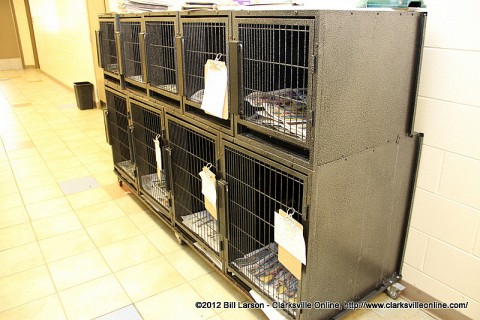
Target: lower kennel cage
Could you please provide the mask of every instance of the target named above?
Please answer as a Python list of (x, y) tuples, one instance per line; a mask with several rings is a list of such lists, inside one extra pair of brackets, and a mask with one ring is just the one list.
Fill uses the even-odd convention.
[[(306, 176), (260, 156), (248, 150), (224, 141), (225, 179), (228, 185), (227, 208), (227, 243), (228, 269), (238, 278), (261, 293), (272, 301), (283, 303), (293, 303), (300, 302), (300, 293), (301, 281), (280, 263), (278, 257), (278, 245), (274, 241), (274, 215), (281, 210), (290, 213), (295, 220), (302, 224), (306, 210)], [(296, 316), (296, 309), (286, 308), (285, 312), (292, 316)]]
[(123, 72), (125, 79), (125, 83), (126, 89), (146, 95), (146, 89), (147, 75), (145, 63), (145, 33), (143, 31), (141, 18), (135, 18), (131, 15), (124, 15), (120, 17), (121, 46), (122, 50), (123, 68)]
[(149, 96), (154, 99), (174, 106), (179, 109), (182, 92), (182, 88), (180, 87), (177, 49), (179, 46), (177, 43), (177, 23), (175, 18), (169, 17), (148, 17), (145, 22), (146, 34), (145, 44), (146, 48), (146, 59), (149, 87)]
[[(199, 121), (210, 124), (216, 128), (230, 134), (232, 130), (232, 121), (230, 113), (230, 103), (229, 106), (229, 119), (224, 119), (213, 116), (201, 109), (205, 88), (205, 65), (208, 60), (217, 60), (225, 62), (228, 71), (229, 64), (229, 45), (228, 47), (229, 27), (228, 18), (224, 17), (207, 18), (201, 17), (190, 18), (181, 18), (181, 22), (183, 46), (182, 52), (183, 60), (183, 69), (185, 105), (185, 114), (193, 116)], [(227, 82), (227, 91), (229, 91), (229, 87)]]
[[(141, 193), (151, 205), (155, 208), (157, 212), (161, 212), (166, 217), (170, 218), (170, 184), (168, 156), (165, 151), (166, 144), (163, 127), (161, 111), (155, 109), (135, 100), (130, 99), (130, 105), (133, 127), (133, 140), (135, 148), (135, 161), (137, 170), (139, 189)], [(158, 142), (158, 148), (155, 147)]]
[(217, 214), (217, 219), (206, 209), (204, 197), (202, 193), (202, 180), (199, 174), (206, 165), (215, 175), (218, 169), (216, 152), (217, 142), (217, 136), (202, 130), (194, 126), (168, 116), (167, 117), (167, 124), (168, 140), (171, 151), (171, 161), (174, 201), (175, 223), (185, 232), (215, 256), (208, 256), (217, 260), (215, 262), (219, 267), (222, 239), (219, 220), (221, 216)]
[(135, 167), (132, 137), (132, 127), (129, 122), (129, 118), (126, 97), (122, 94), (112, 91), (107, 88), (105, 91), (106, 93), (107, 115), (106, 128), (112, 149), (114, 165), (118, 173), (129, 181), (133, 186), (135, 183)]

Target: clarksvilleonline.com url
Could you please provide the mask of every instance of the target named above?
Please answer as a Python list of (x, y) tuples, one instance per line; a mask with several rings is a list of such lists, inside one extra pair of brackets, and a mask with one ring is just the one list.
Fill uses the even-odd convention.
[(215, 301), (209, 302), (195, 302), (195, 308), (211, 308), (240, 309), (262, 309), (266, 307), (272, 307), (275, 309), (349, 309), (430, 309), (464, 309), (468, 308), (468, 302), (457, 302), (447, 303), (435, 301), (433, 302), (421, 302), (417, 301), (407, 302), (399, 302), (393, 301), (385, 302), (349, 301), (343, 303), (326, 301), (319, 301), (311, 302), (303, 301), (295, 303), (289, 302), (274, 302), (270, 305), (262, 302), (241, 302), (225, 301), (223, 302)]

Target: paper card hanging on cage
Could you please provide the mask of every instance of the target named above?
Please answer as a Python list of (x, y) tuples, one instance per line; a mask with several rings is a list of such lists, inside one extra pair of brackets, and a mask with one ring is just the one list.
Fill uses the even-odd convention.
[(222, 54), (218, 54), (215, 60), (207, 59), (204, 72), (205, 86), (201, 109), (207, 113), (223, 119), (228, 119), (228, 94), (227, 85), (228, 81), (227, 68), (225, 62), (219, 60)]
[(210, 169), (213, 165), (209, 164), (203, 167), (202, 171), (199, 174), (201, 178), (202, 182), (202, 193), (204, 196), (205, 208), (212, 216), (217, 221), (217, 199), (216, 182), (216, 178), (214, 173)]
[(157, 166), (157, 176), (160, 181), (162, 180), (162, 156), (159, 139), (160, 137), (160, 135), (156, 135), (156, 136), (153, 140), (155, 148), (155, 155)]
[(306, 263), (306, 251), (305, 240), (303, 234), (303, 226), (292, 217), (294, 212), (292, 208), (292, 211), (288, 213), (282, 210), (275, 212), (274, 219), (274, 241), (279, 244), (279, 261), (291, 272), (299, 279), (301, 278), (301, 265)]

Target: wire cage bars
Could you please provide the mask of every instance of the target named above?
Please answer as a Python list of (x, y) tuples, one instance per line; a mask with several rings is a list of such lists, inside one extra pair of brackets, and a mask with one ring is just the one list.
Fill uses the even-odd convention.
[[(299, 281), (284, 267), (278, 262), (278, 247), (274, 240), (274, 214), (280, 210), (287, 212), (294, 212), (293, 217), (296, 221), (301, 221), (304, 191), (304, 180), (283, 171), (278, 167), (258, 159), (233, 146), (225, 146), (225, 176), (229, 186), (228, 207), (228, 260), (229, 266), (236, 270), (235, 274), (240, 274), (274, 301), (285, 302), (299, 302)], [(288, 308), (287, 312), (294, 315), (294, 310)]]
[(128, 121), (128, 116), (126, 99), (107, 90), (106, 91), (106, 98), (108, 113), (108, 126), (109, 136), (112, 147), (113, 159), (116, 166), (122, 170), (133, 179), (134, 177), (135, 165), (133, 161), (133, 157), (130, 134), (130, 129)]
[(114, 21), (110, 22), (100, 21), (100, 46), (101, 62), (101, 67), (106, 71), (118, 74), (120, 72), (119, 68), (117, 52), (117, 46), (115, 36), (115, 25)]
[(307, 134), (309, 95), (309, 80), (310, 32), (313, 32), (309, 24), (301, 21), (296, 21), (291, 24), (283, 24), (277, 19), (268, 24), (259, 20), (255, 23), (247, 23), (241, 22), (237, 23), (238, 39), (242, 43), (243, 50), (242, 61), (243, 103), (240, 107), (241, 118), (247, 121), (275, 131), (278, 137), (278, 133), (306, 142)]
[(149, 82), (152, 86), (175, 94), (179, 93), (178, 92), (177, 63), (175, 41), (175, 26), (174, 21), (146, 21), (145, 23), (147, 36), (146, 38), (147, 68), (149, 76)]
[(187, 228), (212, 249), (214, 252), (219, 253), (220, 247), (219, 222), (205, 209), (204, 197), (202, 193), (202, 181), (199, 175), (204, 166), (211, 165), (210, 170), (216, 174), (215, 140), (200, 133), (192, 129), (172, 121), (168, 121), (168, 125), (169, 139), (172, 157), (172, 163), (174, 202), (176, 220), (183, 226)]
[(202, 103), (204, 90), (204, 71), (205, 65), (208, 59), (214, 60), (217, 58), (221, 61), (227, 62), (227, 26), (225, 22), (182, 22), (184, 42), (184, 60), (185, 94), (188, 100), (197, 103)]
[[(161, 160), (158, 164), (157, 158), (162, 159), (162, 147), (164, 144), (164, 138), (162, 135), (162, 128), (161, 115), (145, 108), (134, 102), (130, 102), (132, 120), (134, 128), (133, 135), (133, 139), (135, 147), (135, 160), (137, 167), (139, 179), (139, 187), (159, 204), (168, 210), (170, 206), (169, 202), (170, 194), (165, 173), (165, 167)], [(155, 148), (155, 140), (159, 140), (159, 149)], [(160, 155), (156, 155), (159, 151)]]
[(121, 21), (120, 26), (122, 38), (122, 47), (124, 66), (124, 74), (127, 78), (137, 82), (144, 83), (145, 81), (145, 76), (142, 69), (142, 59), (141, 48), (140, 44), (141, 22), (137, 21), (128, 21), (130, 22)]

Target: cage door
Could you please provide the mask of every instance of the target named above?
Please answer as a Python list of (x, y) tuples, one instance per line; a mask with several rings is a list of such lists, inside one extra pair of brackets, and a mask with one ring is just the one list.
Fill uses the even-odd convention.
[(132, 128), (129, 124), (126, 98), (120, 95), (118, 95), (106, 89), (106, 97), (108, 113), (107, 117), (110, 142), (112, 146), (113, 158), (115, 166), (121, 170), (132, 179), (134, 179), (135, 173), (135, 166), (131, 138), (131, 132)]
[(241, 98), (239, 109), (241, 119), (253, 128), (261, 132), (301, 144), (307, 142), (311, 128), (312, 93), (313, 49), (314, 19), (235, 19), (235, 25), (236, 39), (241, 43), (241, 81), (242, 87), (239, 91)]
[(145, 34), (142, 30), (142, 25), (141, 21), (128, 21), (121, 21), (120, 24), (122, 39), (121, 37), (122, 46), (124, 74), (126, 78), (136, 82), (142, 83), (146, 83), (146, 75), (143, 67), (144, 49)]
[(98, 35), (99, 39), (100, 53), (100, 57), (101, 67), (106, 71), (118, 74), (120, 73), (118, 57), (117, 50), (117, 45), (115, 33), (115, 25), (114, 21), (99, 21), (100, 29)]

